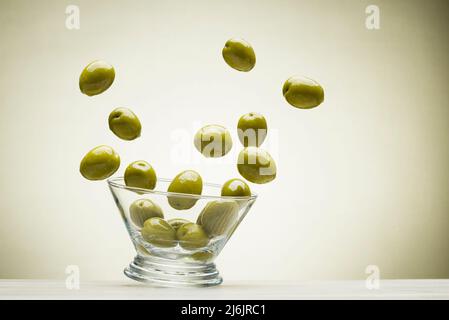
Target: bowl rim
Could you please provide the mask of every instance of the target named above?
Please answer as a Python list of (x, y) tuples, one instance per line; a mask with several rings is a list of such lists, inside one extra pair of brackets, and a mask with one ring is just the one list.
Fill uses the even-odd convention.
[[(170, 192), (166, 191), (154, 190), (126, 186), (124, 183), (124, 175), (119, 177), (115, 177), (109, 178), (107, 180), (108, 185), (115, 188), (124, 189), (142, 194), (152, 194), (168, 196), (173, 196), (185, 198), (198, 199), (210, 199), (233, 200), (255, 200), (259, 194), (253, 193), (249, 196), (238, 197), (234, 196), (228, 196), (206, 195), (203, 194), (199, 195), (189, 194)], [(223, 186), (220, 184), (205, 182), (203, 182), (203, 186), (207, 186), (215, 188), (220, 188)], [(158, 181), (170, 183), (173, 179), (162, 178), (157, 178), (157, 183)]]

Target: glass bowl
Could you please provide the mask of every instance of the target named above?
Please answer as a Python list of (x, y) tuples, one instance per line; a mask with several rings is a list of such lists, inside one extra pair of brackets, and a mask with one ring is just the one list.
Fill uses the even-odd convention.
[[(178, 287), (191, 286), (211, 286), (220, 284), (222, 279), (215, 266), (214, 261), (258, 197), (254, 194), (246, 197), (221, 197), (221, 184), (203, 183), (203, 190), (202, 195), (195, 195), (167, 192), (157, 190), (167, 190), (171, 180), (159, 178), (157, 182), (155, 190), (142, 189), (126, 186), (123, 177), (108, 179), (108, 184), (125, 225), (137, 253), (134, 259), (124, 271), (125, 275), (134, 280), (164, 286)], [(136, 218), (131, 218), (130, 207), (136, 200), (148, 199), (159, 206), (162, 210), (165, 222), (174, 219), (184, 219), (201, 226), (206, 235), (202, 244), (188, 242), (191, 240), (178, 240), (178, 237), (167, 245), (160, 241), (146, 241), (142, 235), (142, 227)], [(182, 210), (174, 209), (169, 203), (168, 198), (195, 203), (190, 209)]]

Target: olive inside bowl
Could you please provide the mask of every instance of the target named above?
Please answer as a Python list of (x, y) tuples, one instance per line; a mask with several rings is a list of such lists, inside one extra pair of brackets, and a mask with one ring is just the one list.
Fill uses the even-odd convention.
[[(124, 271), (125, 275), (134, 280), (162, 286), (180, 287), (187, 286), (211, 286), (220, 284), (222, 279), (215, 266), (214, 261), (254, 203), (258, 195), (253, 194), (246, 197), (225, 197), (220, 195), (221, 184), (204, 183), (201, 195), (184, 194), (162, 191), (167, 190), (172, 180), (159, 178), (153, 190), (125, 186), (124, 177), (108, 178), (108, 184), (119, 211), (136, 251), (136, 257)], [(189, 205), (173, 206), (173, 203)]]

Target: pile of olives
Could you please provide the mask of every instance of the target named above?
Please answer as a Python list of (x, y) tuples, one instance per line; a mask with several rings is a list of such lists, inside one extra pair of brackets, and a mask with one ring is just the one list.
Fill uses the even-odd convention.
[(130, 219), (136, 229), (139, 230), (143, 239), (154, 246), (164, 248), (175, 247), (178, 243), (184, 250), (193, 250), (206, 247), (212, 238), (223, 236), (230, 231), (237, 221), (240, 207), (237, 201), (231, 199), (227, 200), (223, 199), (211, 201), (203, 208), (195, 223), (185, 219), (177, 218), (166, 221), (162, 209), (153, 201), (149, 199), (138, 199), (132, 203), (129, 209), (130, 215)]
[[(224, 182), (221, 192), (222, 199), (210, 202), (202, 210), (196, 222), (180, 219), (164, 220), (164, 213), (158, 205), (149, 199), (139, 199), (132, 203), (129, 209), (131, 222), (141, 233), (142, 238), (147, 242), (158, 247), (167, 248), (179, 245), (187, 251), (205, 247), (212, 238), (223, 235), (228, 232), (237, 221), (240, 207), (238, 200), (226, 200), (225, 197), (247, 197), (251, 195), (250, 186), (241, 179), (235, 178)], [(257, 184), (264, 184), (275, 180), (277, 170), (275, 162), (269, 153), (260, 147), (266, 139), (268, 126), (264, 116), (254, 111), (241, 116), (237, 124), (238, 137), (243, 147), (238, 156), (237, 169), (241, 176), (248, 181)], [(103, 180), (113, 175), (120, 168), (120, 157), (110, 146), (100, 145), (89, 151), (80, 162), (80, 172), (85, 179), (92, 180)], [(284, 84), (282, 90), (285, 100), (294, 107), (304, 109), (314, 108), (324, 101), (324, 90), (316, 81), (303, 77), (291, 77)], [(223, 157), (232, 149), (233, 144), (229, 130), (220, 125), (214, 124), (202, 127), (194, 136), (193, 145), (204, 157), (211, 158)], [(115, 69), (105, 61), (94, 61), (84, 68), (79, 79), (79, 87), (82, 93), (88, 96), (93, 96), (103, 93), (113, 84), (115, 77)], [(241, 39), (231, 39), (226, 42), (222, 52), (223, 59), (233, 69), (243, 72), (250, 72), (255, 66), (256, 60), (255, 51), (249, 43)], [(140, 137), (142, 126), (136, 114), (128, 108), (120, 107), (115, 109), (109, 114), (108, 121), (110, 131), (120, 139), (130, 141)], [(130, 163), (126, 168), (124, 174), (125, 184), (130, 187), (151, 190), (156, 187), (157, 176), (153, 167), (147, 161), (140, 160)], [(200, 174), (192, 170), (186, 170), (176, 175), (169, 185), (167, 191), (173, 193), (191, 195), (202, 195), (203, 183)], [(169, 205), (176, 210), (187, 210), (196, 205), (197, 197), (167, 196)]]

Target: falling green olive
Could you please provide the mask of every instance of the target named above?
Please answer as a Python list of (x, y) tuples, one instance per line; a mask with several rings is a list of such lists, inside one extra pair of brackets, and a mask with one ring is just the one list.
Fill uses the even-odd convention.
[(161, 208), (154, 202), (149, 199), (141, 199), (134, 201), (131, 205), (129, 209), (131, 221), (138, 227), (143, 227), (145, 221), (152, 217), (156, 217), (163, 218), (164, 216)]
[(172, 247), (176, 245), (176, 232), (166, 221), (161, 218), (155, 217), (145, 220), (141, 233), (143, 239), (149, 243), (159, 247)]
[(247, 72), (253, 69), (256, 62), (256, 58), (254, 50), (250, 44), (244, 40), (240, 39), (231, 39), (226, 42), (222, 52), (223, 57), (226, 63), (231, 67), (239, 71)]
[(221, 191), (221, 196), (242, 197), (244, 197), (251, 196), (251, 192), (250, 188), (247, 183), (246, 184), (243, 180), (236, 178), (226, 181), (223, 185)]
[(199, 130), (195, 135), (194, 140), (194, 144), (197, 150), (201, 153), (206, 157), (221, 157), (227, 154), (231, 150), (232, 146), (232, 140), (231, 136), (229, 132), (225, 127), (218, 125), (207, 125)]
[(124, 140), (133, 140), (140, 136), (141, 132), (141, 124), (138, 118), (130, 109), (121, 107), (113, 110), (110, 114), (108, 120), (110, 130), (118, 137)]
[(237, 167), (240, 174), (247, 180), (254, 183), (258, 184), (262, 184), (267, 183), (275, 179), (277, 170), (276, 165), (274, 160), (268, 152), (262, 149), (254, 147), (248, 147), (239, 152)]
[(260, 146), (264, 141), (266, 137), (267, 133), (267, 123), (265, 117), (258, 113), (252, 112), (241, 116), (238, 122), (238, 137), (241, 142), (245, 147), (252, 146)]
[(283, 85), (283, 94), (288, 103), (293, 106), (297, 108), (304, 109), (310, 109), (319, 106), (323, 102), (324, 98), (324, 91), (320, 84), (313, 80), (303, 77), (297, 77), (290, 77)]
[(108, 63), (100, 60), (96, 60), (88, 64), (83, 70), (80, 76), (79, 81), (79, 85), (81, 92), (89, 96), (92, 96), (100, 94), (108, 89), (112, 84), (115, 78), (115, 71), (113, 67)]
[[(201, 176), (196, 172), (192, 170), (187, 170), (180, 173), (173, 179), (168, 188), (168, 192), (197, 195), (200, 195), (202, 192), (203, 185)], [(189, 198), (187, 195), (186, 197), (168, 196), (168, 201), (171, 207), (178, 210), (186, 210), (192, 208), (198, 200), (197, 198)]]
[(126, 186), (154, 190), (157, 181), (156, 174), (152, 166), (145, 161), (141, 160), (129, 164), (125, 171), (124, 178)]
[(204, 247), (209, 243), (209, 239), (206, 233), (200, 225), (193, 223), (188, 223), (183, 225), (177, 230), (176, 235), (180, 245), (185, 249), (190, 250), (199, 248)]
[(109, 177), (117, 171), (120, 165), (120, 158), (118, 154), (110, 147), (105, 145), (101, 145), (96, 147), (88, 152), (83, 158), (80, 164), (80, 172), (85, 179), (92, 180), (101, 180), (105, 179)]

